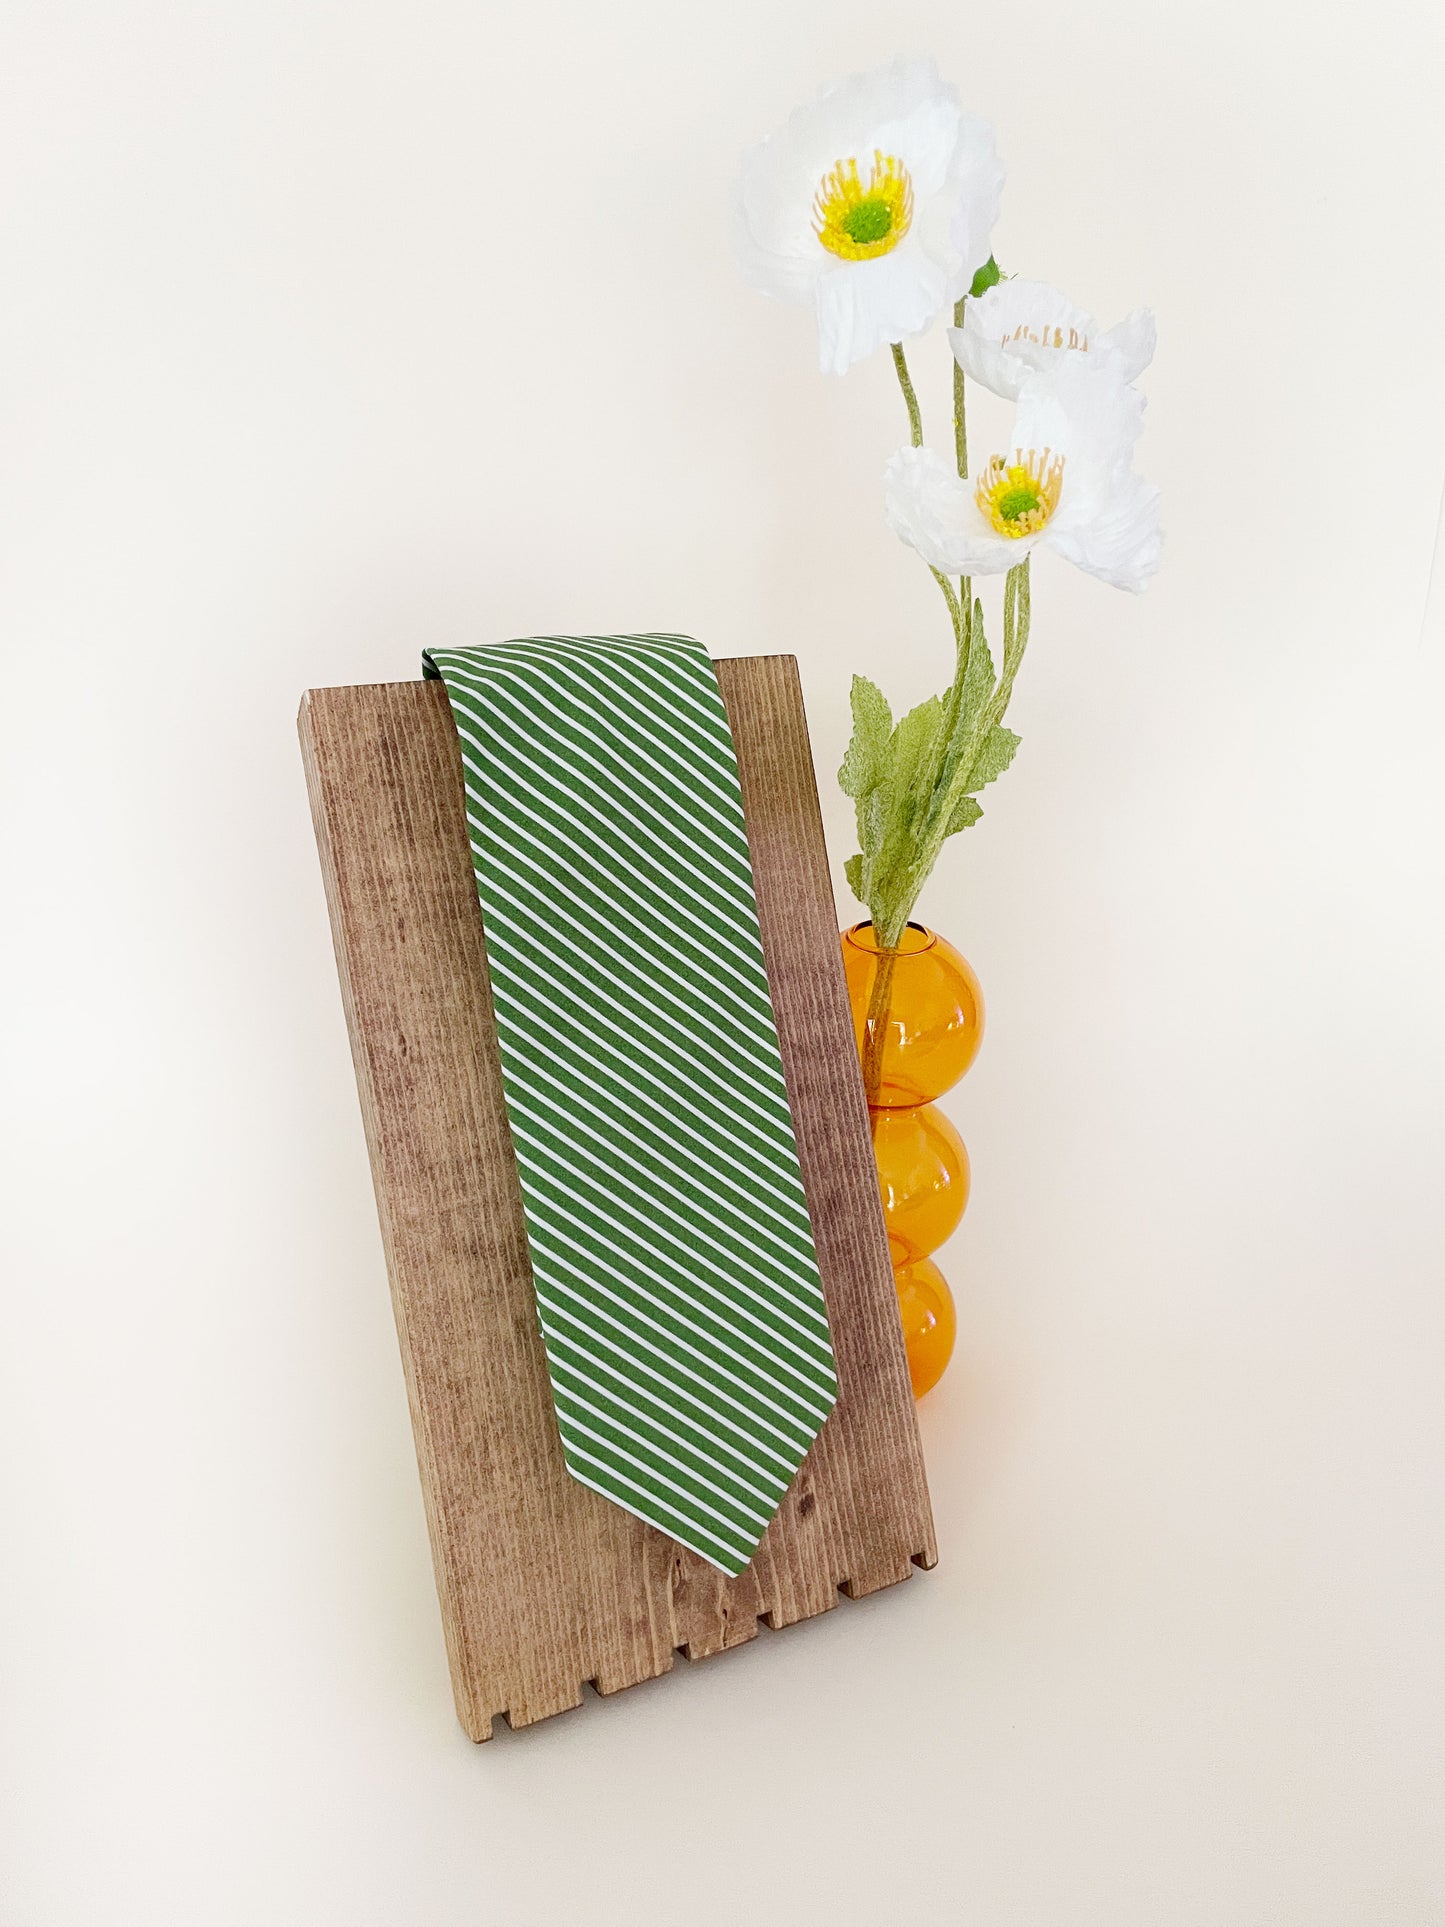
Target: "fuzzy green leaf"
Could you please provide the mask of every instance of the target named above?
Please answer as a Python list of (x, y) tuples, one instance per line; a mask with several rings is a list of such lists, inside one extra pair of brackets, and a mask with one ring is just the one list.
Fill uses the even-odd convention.
[(838, 777), (843, 793), (855, 799), (863, 798), (884, 779), (888, 766), (888, 755), (893, 726), (890, 707), (882, 692), (868, 678), (854, 675), (850, 697), (854, 729)]
[(863, 886), (863, 858), (861, 853), (856, 853), (845, 862), (845, 878), (849, 888), (860, 903), (867, 903)]
[[(886, 776), (859, 806), (860, 833), (865, 859), (862, 876), (866, 886), (866, 901), (876, 921), (888, 922), (887, 908), (897, 897), (911, 901), (916, 885), (908, 883), (916, 856), (920, 824), (929, 799), (925, 792), (945, 717), (942, 699), (932, 696), (902, 718), (892, 732), (888, 748)], [(869, 820), (863, 828), (865, 810)]]
[(877, 785), (859, 802), (857, 810), (858, 831), (864, 859), (871, 861), (880, 853), (889, 827), (890, 786)]
[(976, 601), (970, 635), (968, 663), (963, 686), (960, 720), (967, 726), (979, 712), (993, 691), (995, 679), (994, 664), (986, 637), (981, 603)]
[(984, 739), (968, 777), (967, 788), (969, 792), (976, 792), (1003, 774), (1010, 764), (1021, 739), (1014, 731), (1002, 726), (994, 726)]
[(943, 706), (939, 697), (933, 695), (906, 714), (893, 731), (888, 752), (888, 773), (889, 787), (900, 802), (913, 800), (910, 793), (913, 782), (934, 747), (943, 719)]
[(995, 259), (991, 256), (976, 273), (970, 288), (970, 295), (976, 298), (998, 283), (1002, 277)]
[(979, 820), (983, 813), (982, 808), (971, 795), (963, 795), (958, 801), (944, 832), (945, 838), (971, 826)]

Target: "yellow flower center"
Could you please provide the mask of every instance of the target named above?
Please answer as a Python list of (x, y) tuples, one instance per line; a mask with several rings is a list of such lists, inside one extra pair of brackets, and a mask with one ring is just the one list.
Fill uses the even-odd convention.
[(1047, 448), (1042, 452), (1016, 450), (1012, 463), (1001, 456), (993, 456), (975, 483), (975, 500), (981, 512), (1000, 535), (1015, 539), (1036, 533), (1046, 525), (1057, 506), (1062, 486), (1064, 459)]
[(875, 150), (871, 172), (866, 185), (860, 177), (856, 158), (838, 161), (820, 183), (814, 198), (813, 225), (819, 241), (830, 253), (846, 261), (869, 260), (889, 253), (909, 231), (913, 212), (913, 191), (908, 171), (899, 160)]
[(1061, 327), (1045, 325), (1040, 333), (1024, 323), (1019, 323), (1012, 333), (1001, 336), (1001, 345), (1006, 348), (1015, 341), (1026, 341), (1056, 349), (1068, 349), (1089, 352), (1089, 339), (1071, 326), (1066, 335)]

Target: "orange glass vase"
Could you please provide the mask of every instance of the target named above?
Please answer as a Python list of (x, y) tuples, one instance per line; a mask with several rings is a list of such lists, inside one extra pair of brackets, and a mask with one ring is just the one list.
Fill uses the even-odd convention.
[(969, 1158), (961, 1136), (946, 1116), (931, 1103), (874, 1110), (870, 1119), (892, 1261), (896, 1267), (913, 1263), (938, 1249), (957, 1230), (967, 1203), (970, 1181)]
[(926, 1257), (911, 1265), (894, 1270), (911, 1383), (915, 1398), (921, 1397), (939, 1380), (950, 1361), (956, 1333), (956, 1315), (952, 1294), (940, 1270)]
[(949, 1287), (930, 1257), (958, 1227), (969, 1197), (970, 1165), (962, 1137), (934, 1103), (970, 1069), (983, 1038), (983, 995), (971, 967), (955, 948), (922, 926), (909, 923), (896, 950), (879, 952), (871, 924), (859, 924), (842, 934), (843, 960), (865, 1088), (912, 1385), (917, 1398), (933, 1387), (947, 1366), (954, 1342), (955, 1311)]
[[(867, 1092), (870, 1108), (908, 1107), (935, 1101), (956, 1084), (973, 1064), (982, 1039), (984, 1013), (982, 995), (976, 976), (962, 954), (935, 933), (913, 923), (906, 926), (896, 952), (880, 956), (871, 924), (858, 924), (843, 934), (843, 957), (860, 1057), (867, 1059), (870, 1039), (878, 1069)], [(879, 999), (880, 973), (887, 979)]]

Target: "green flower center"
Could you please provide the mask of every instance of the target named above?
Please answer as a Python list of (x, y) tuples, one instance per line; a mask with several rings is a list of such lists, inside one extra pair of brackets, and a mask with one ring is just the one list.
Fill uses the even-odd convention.
[(1014, 541), (1035, 535), (1045, 527), (1059, 502), (1065, 461), (1046, 447), (1042, 452), (1017, 450), (1011, 463), (998, 454), (992, 457), (974, 483), (975, 501), (980, 512), (998, 534)]
[(1029, 480), (1006, 487), (995, 498), (994, 506), (998, 515), (1008, 522), (1016, 522), (1031, 514), (1042, 505), (1042, 496)]
[(893, 228), (893, 209), (884, 198), (871, 196), (856, 203), (844, 213), (841, 224), (850, 239), (856, 244), (866, 246), (885, 239)]
[(866, 182), (860, 175), (857, 158), (839, 160), (818, 185), (813, 206), (813, 229), (822, 247), (842, 261), (855, 262), (877, 258), (894, 250), (909, 232), (913, 211), (912, 185), (907, 170), (898, 158), (875, 151)]

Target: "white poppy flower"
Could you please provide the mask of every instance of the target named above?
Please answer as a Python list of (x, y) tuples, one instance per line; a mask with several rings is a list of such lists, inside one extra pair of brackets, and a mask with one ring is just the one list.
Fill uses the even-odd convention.
[(1005, 279), (968, 303), (963, 327), (948, 330), (955, 357), (967, 375), (1001, 396), (1016, 400), (1025, 381), (1066, 358), (1081, 357), (1093, 369), (1113, 372), (1124, 382), (1133, 382), (1153, 358), (1156, 336), (1154, 317), (1148, 309), (1137, 309), (1112, 329), (1102, 331), (1094, 317), (1047, 283), (1020, 278)]
[(740, 184), (739, 254), (748, 279), (769, 295), (815, 303), (823, 371), (841, 373), (877, 347), (920, 333), (965, 292), (989, 255), (991, 230), (998, 214), (1003, 175), (989, 124), (962, 111), (955, 90), (943, 83), (932, 60), (912, 60), (844, 80), (795, 112), (785, 126), (747, 155)]
[(1036, 545), (1047, 546), (1111, 585), (1139, 592), (1159, 565), (1159, 493), (1132, 470), (1132, 453), (1142, 427), (1144, 397), (1112, 373), (1089, 373), (1082, 356), (1072, 356), (1024, 384), (1014, 418), (1012, 457), (994, 456), (973, 480), (961, 480), (952, 466), (929, 448), (902, 448), (885, 467), (885, 509), (890, 528), (934, 569), (951, 576), (998, 574), (1018, 565)]

